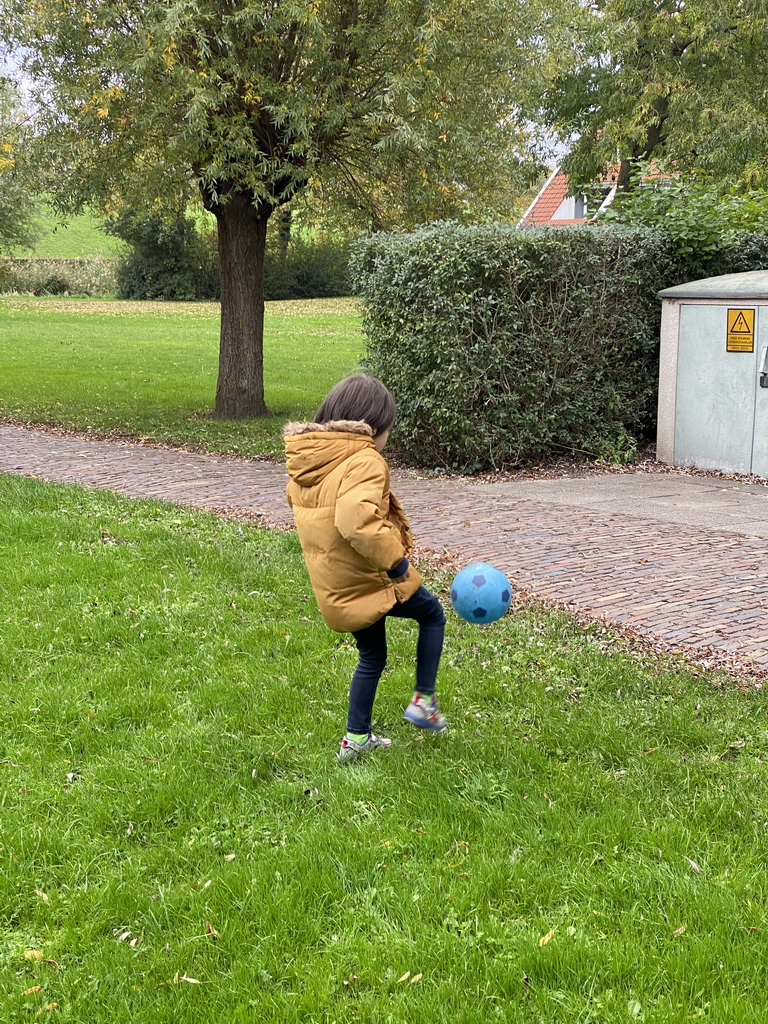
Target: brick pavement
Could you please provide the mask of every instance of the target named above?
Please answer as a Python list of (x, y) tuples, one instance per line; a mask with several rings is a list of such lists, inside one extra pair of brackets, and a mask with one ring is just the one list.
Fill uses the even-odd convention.
[[(727, 531), (696, 528), (649, 518), (517, 498), (511, 482), (503, 488), (462, 480), (419, 479), (412, 474), (394, 472), (393, 486), (407, 509), (420, 544), (427, 549), (450, 552), (463, 561), (484, 559), (503, 569), (516, 584), (535, 596), (573, 609), (583, 615), (625, 625), (644, 638), (706, 659), (713, 653), (768, 671), (768, 540)], [(285, 474), (282, 465), (103, 441), (89, 441), (0, 425), (0, 471), (115, 491), (129, 496), (158, 498), (202, 508), (239, 510), (262, 515), (274, 525), (291, 523), (284, 497)]]

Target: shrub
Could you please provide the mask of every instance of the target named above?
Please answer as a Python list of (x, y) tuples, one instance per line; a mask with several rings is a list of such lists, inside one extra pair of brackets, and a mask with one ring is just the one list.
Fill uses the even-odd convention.
[(109, 223), (107, 230), (129, 244), (130, 250), (118, 261), (117, 280), (117, 297), (128, 299), (194, 300), (218, 298), (220, 294), (218, 262), (215, 245), (199, 233), (193, 219), (184, 215), (171, 217), (159, 212), (144, 214), (127, 208)]
[(628, 188), (617, 192), (612, 202), (597, 216), (601, 222), (660, 229), (673, 238), (680, 253), (687, 256), (714, 257), (721, 249), (736, 244), (743, 232), (765, 233), (768, 228), (768, 192), (761, 190), (747, 190), (741, 182), (735, 183), (724, 180), (713, 181), (700, 178), (693, 174), (683, 175), (662, 163), (639, 161), (632, 170)]
[(653, 431), (658, 391), (658, 345), (661, 305), (656, 296), (659, 289), (696, 277), (768, 265), (768, 239), (751, 235), (729, 248), (710, 253), (683, 253), (668, 235), (651, 229), (608, 227), (518, 230), (511, 226), (462, 226), (440, 222), (409, 234), (378, 234), (357, 242), (352, 253), (353, 282), (364, 301), (364, 329), (368, 337), (367, 364), (396, 394), (399, 420), (393, 442), (415, 464), (472, 470), (527, 462), (569, 449), (603, 457), (632, 450), (632, 441)]
[(298, 299), (347, 296), (351, 291), (349, 271), (349, 245), (347, 241), (334, 239), (293, 237), (282, 252), (279, 239), (275, 231), (269, 238), (265, 270), (265, 296), (267, 300), (288, 299)]
[(61, 275), (53, 273), (46, 277), (36, 288), (34, 292), (35, 296), (44, 295), (66, 295), (69, 291), (69, 281)]
[[(118, 264), (118, 298), (179, 300), (220, 298), (220, 281), (215, 231), (201, 233), (193, 219), (184, 215), (170, 219), (161, 212), (143, 215), (127, 209), (111, 223), (108, 230), (130, 244), (131, 250)], [(297, 234), (288, 242), (280, 237), (280, 225), (276, 216), (270, 222), (265, 267), (265, 296), (267, 300), (331, 297), (349, 294), (348, 243), (334, 239), (306, 238)]]
[(116, 292), (116, 260), (107, 258), (8, 258), (0, 260), (0, 292), (40, 295), (50, 294), (63, 295), (111, 296)]

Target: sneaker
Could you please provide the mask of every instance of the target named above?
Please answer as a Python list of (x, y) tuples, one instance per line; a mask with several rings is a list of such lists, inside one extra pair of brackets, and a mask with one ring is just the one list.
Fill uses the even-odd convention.
[(447, 728), (448, 723), (440, 711), (436, 697), (417, 694), (405, 710), (403, 718), (420, 728), (435, 731), (442, 731)]
[(357, 759), (360, 755), (368, 753), (376, 749), (386, 749), (390, 747), (392, 742), (389, 738), (379, 737), (370, 732), (367, 739), (364, 743), (358, 743), (345, 736), (342, 740), (340, 748), (335, 757), (341, 761)]

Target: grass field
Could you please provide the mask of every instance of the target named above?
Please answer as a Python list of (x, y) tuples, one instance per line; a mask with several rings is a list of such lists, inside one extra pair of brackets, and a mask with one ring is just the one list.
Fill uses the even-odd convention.
[(118, 238), (107, 234), (101, 229), (99, 220), (88, 213), (69, 218), (64, 223), (47, 205), (43, 204), (37, 217), (38, 237), (33, 250), (18, 250), (13, 254), (20, 257), (57, 258), (107, 257), (117, 255), (123, 244)]
[(281, 452), (280, 428), (286, 419), (311, 416), (333, 383), (355, 369), (364, 349), (357, 306), (353, 300), (335, 299), (267, 303), (265, 353), (266, 400), (273, 416), (261, 420), (216, 422), (211, 419), (218, 367), (219, 305), (212, 303), (145, 303), (0, 297), (0, 417), (58, 425), (72, 430), (129, 435), (163, 443), (187, 444), (211, 450), (253, 455)]
[(525, 608), (484, 629), (450, 618), (441, 681), (442, 704), (454, 728), (445, 736), (422, 736), (399, 720), (410, 694), (414, 635), (405, 622), (391, 624), (391, 664), (377, 699), (378, 728), (394, 740), (393, 750), (352, 766), (334, 763), (355, 651), (323, 625), (312, 602), (295, 535), (269, 533), (177, 508), (0, 476), (0, 666), (2, 670), (0, 737), (0, 1020), (125, 1024), (397, 1022), (599, 1024), (747, 1023), (768, 1019), (765, 846), (768, 832), (766, 696), (631, 653), (603, 630), (583, 630), (567, 617)]

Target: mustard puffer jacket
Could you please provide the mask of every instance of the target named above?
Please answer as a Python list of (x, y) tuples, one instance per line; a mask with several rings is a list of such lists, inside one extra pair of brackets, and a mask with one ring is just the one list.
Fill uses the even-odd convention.
[(321, 614), (333, 631), (352, 632), (372, 625), (397, 603), (410, 599), (422, 583), (421, 576), (412, 565), (406, 578), (394, 581), (386, 574), (411, 555), (414, 541), (406, 515), (390, 489), (389, 469), (385, 460), (376, 450), (370, 426), (363, 421), (336, 421), (327, 423), (288, 423), (283, 429), (288, 477), (287, 497), (292, 509), (308, 572)]

